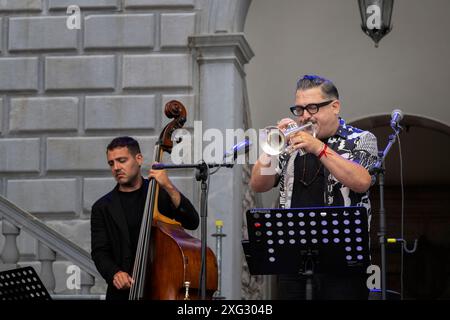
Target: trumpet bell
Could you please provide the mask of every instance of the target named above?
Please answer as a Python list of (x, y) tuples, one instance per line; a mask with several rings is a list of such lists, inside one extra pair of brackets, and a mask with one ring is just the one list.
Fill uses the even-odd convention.
[(273, 155), (277, 155), (283, 152), (286, 146), (286, 137), (280, 129), (275, 126), (269, 126), (260, 131), (260, 143), (261, 147), (266, 154)]

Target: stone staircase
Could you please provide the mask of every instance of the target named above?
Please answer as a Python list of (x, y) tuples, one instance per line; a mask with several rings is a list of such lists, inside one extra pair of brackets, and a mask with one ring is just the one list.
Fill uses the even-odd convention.
[[(91, 293), (91, 289), (96, 285), (96, 280), (101, 284), (104, 282), (97, 270), (88, 252), (73, 242), (69, 240), (60, 233), (51, 228), (38, 218), (20, 208), (5, 198), (0, 195), (0, 209), (1, 233), (4, 237), (3, 249), (0, 246), (0, 271), (10, 270), (28, 265), (35, 267), (36, 271), (39, 271), (39, 276), (53, 299), (104, 299), (104, 295)], [(34, 261), (23, 259), (17, 244), (17, 239), (21, 232), (25, 232), (38, 242), (37, 253)], [(54, 269), (54, 262), (60, 257), (72, 263), (72, 268), (67, 268), (67, 279), (58, 279), (67, 283), (67, 289), (57, 293), (55, 291), (56, 281)]]

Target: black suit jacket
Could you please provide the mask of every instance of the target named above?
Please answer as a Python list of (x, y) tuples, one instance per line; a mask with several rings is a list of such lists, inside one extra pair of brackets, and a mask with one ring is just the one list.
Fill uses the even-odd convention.
[[(129, 290), (117, 290), (113, 284), (113, 276), (119, 271), (125, 271), (131, 275), (134, 261), (126, 218), (120, 202), (118, 191), (118, 184), (113, 190), (101, 198), (93, 204), (91, 215), (91, 256), (99, 272), (106, 281), (108, 285), (106, 296), (107, 299), (127, 299)], [(181, 200), (179, 208), (175, 208), (168, 194), (163, 188), (159, 188), (158, 205), (159, 212), (181, 223), (184, 228), (192, 230), (197, 229), (199, 222), (199, 217), (197, 212), (190, 201), (181, 193)], [(143, 187), (146, 193), (150, 180), (144, 179)]]

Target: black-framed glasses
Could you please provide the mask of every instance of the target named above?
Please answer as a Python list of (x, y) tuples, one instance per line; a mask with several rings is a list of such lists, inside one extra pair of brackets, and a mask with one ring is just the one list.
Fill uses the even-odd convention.
[(301, 116), (303, 115), (305, 110), (306, 110), (311, 114), (316, 114), (319, 110), (322, 107), (326, 106), (335, 100), (329, 100), (324, 102), (318, 103), (312, 103), (305, 106), (297, 105), (291, 106), (290, 109), (292, 113), (296, 116)]

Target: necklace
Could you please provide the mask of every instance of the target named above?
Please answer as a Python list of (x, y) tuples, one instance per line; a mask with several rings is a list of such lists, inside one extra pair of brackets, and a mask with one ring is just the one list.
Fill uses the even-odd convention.
[(305, 181), (306, 175), (306, 163), (307, 165), (306, 159), (307, 155), (306, 154), (302, 157), (304, 158), (303, 165), (303, 169), (302, 176), (299, 181), (306, 187), (310, 186), (318, 177), (319, 174), (322, 168), (322, 163), (319, 165), (317, 170), (312, 178), (309, 182)]

